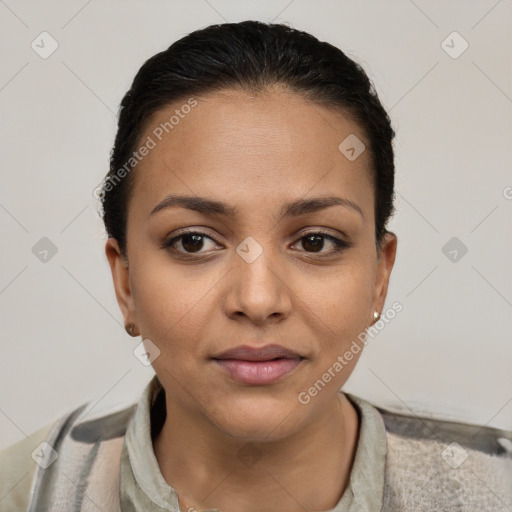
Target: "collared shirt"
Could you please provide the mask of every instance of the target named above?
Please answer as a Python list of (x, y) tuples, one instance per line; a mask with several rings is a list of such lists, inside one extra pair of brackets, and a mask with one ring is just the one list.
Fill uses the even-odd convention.
[[(151, 433), (157, 420), (166, 414), (157, 408), (166, 406), (161, 395), (163, 388), (156, 374), (146, 387), (138, 403), (135, 413), (129, 422), (122, 451), (120, 482), (121, 509), (125, 512), (147, 510), (158, 512), (187, 512), (180, 509), (177, 491), (166, 482), (160, 470), (153, 448)], [(385, 427), (382, 417), (375, 407), (360, 397), (345, 393), (358, 412), (359, 420), (359, 433), (356, 451), (348, 485), (335, 507), (326, 512), (379, 512), (382, 508), (386, 454), (387, 448)], [(209, 509), (203, 512), (218, 512), (218, 509)]]
[[(163, 479), (153, 449), (152, 440), (165, 421), (165, 393), (155, 377), (148, 385), (139, 401), (125, 407), (96, 412), (97, 417), (84, 420), (82, 414), (97, 403), (83, 404), (15, 444), (0, 452), (0, 509), (4, 512), (29, 510), (33, 512), (44, 510), (59, 512), (114, 511), (124, 512), (155, 511), (179, 512), (178, 494)], [(345, 394), (358, 411), (360, 425), (355, 457), (347, 487), (338, 503), (329, 512), (408, 512), (412, 510), (432, 510), (503, 511), (512, 501), (512, 432), (478, 425), (448, 422), (425, 417), (407, 416), (376, 408), (359, 398)], [(44, 440), (57, 452), (58, 456), (49, 467), (36, 461), (40, 456)], [(383, 440), (382, 420), (386, 429)]]

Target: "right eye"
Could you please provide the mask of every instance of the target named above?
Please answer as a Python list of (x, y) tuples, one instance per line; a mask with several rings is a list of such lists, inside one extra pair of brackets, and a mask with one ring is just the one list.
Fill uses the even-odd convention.
[[(204, 245), (204, 239), (208, 239), (214, 242), (214, 246), (218, 245), (213, 239), (204, 233), (197, 231), (186, 231), (165, 241), (162, 246), (171, 252), (175, 252), (186, 255), (198, 253), (201, 254), (201, 250)], [(179, 243), (184, 250), (185, 251), (180, 250), (175, 246)]]

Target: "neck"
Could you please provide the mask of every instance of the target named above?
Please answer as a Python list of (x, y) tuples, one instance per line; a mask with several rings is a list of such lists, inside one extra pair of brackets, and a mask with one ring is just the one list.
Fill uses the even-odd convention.
[(337, 504), (348, 484), (357, 445), (359, 422), (357, 412), (345, 395), (340, 393), (324, 413), (298, 432), (279, 440), (254, 442), (236, 440), (203, 418), (202, 422), (189, 411), (185, 410), (166, 394), (167, 417), (161, 431), (153, 441), (154, 451), (163, 476), (167, 483), (177, 491), (182, 510), (218, 508), (225, 512), (253, 512), (265, 510), (285, 510), (289, 512), (301, 512), (305, 510), (329, 510)]

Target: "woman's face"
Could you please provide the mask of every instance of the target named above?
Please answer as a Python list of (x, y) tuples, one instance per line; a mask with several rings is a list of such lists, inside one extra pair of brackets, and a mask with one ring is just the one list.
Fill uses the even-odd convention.
[[(389, 235), (380, 255), (375, 246), (374, 194), (371, 182), (369, 150), (360, 153), (338, 149), (347, 136), (355, 136), (369, 147), (361, 128), (338, 112), (306, 101), (294, 93), (277, 90), (256, 98), (242, 91), (227, 90), (198, 97), (196, 105), (188, 109), (186, 100), (163, 109), (151, 117), (139, 143), (152, 146), (134, 170), (135, 183), (129, 205), (127, 225), (128, 268), (120, 256), (115, 239), (109, 239), (106, 249), (113, 275), (116, 293), (126, 323), (134, 322), (152, 358), (160, 350), (152, 364), (170, 399), (180, 408), (231, 435), (245, 439), (278, 439), (299, 430), (330, 409), (360, 356), (361, 350), (335, 372), (333, 366), (372, 321), (374, 310), (382, 311), (396, 251), (396, 237)], [(222, 352), (243, 345), (259, 347), (277, 343), (304, 357), (288, 374), (272, 382), (254, 384), (237, 380), (212, 358)], [(164, 207), (152, 212), (168, 195), (198, 197), (225, 205), (226, 211), (195, 211), (200, 202)], [(331, 381), (313, 396), (307, 392), (331, 367)], [(342, 203), (318, 208), (308, 200), (336, 197)], [(201, 233), (201, 237), (186, 236), (165, 247), (165, 242), (179, 235), (186, 229)], [(341, 248), (328, 235), (341, 241)]]

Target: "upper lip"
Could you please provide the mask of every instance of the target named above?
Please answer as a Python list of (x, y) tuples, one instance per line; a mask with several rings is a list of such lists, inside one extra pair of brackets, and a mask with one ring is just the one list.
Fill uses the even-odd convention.
[(253, 347), (246, 345), (236, 347), (225, 351), (213, 357), (213, 359), (233, 359), (251, 361), (267, 361), (278, 358), (299, 359), (304, 359), (301, 355), (296, 352), (276, 344), (272, 344), (261, 347)]

